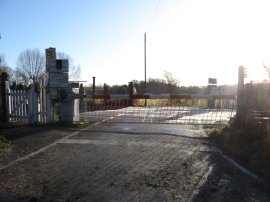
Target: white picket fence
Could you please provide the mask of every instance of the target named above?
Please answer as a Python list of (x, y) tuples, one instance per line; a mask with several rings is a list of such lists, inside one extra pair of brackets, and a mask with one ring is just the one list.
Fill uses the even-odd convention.
[(37, 123), (46, 123), (47, 120), (46, 115), (46, 103), (46, 95), (43, 91), (42, 89), (40, 93), (35, 92), (34, 87), (32, 84), (27, 90), (11, 90), (9, 87), (8, 83), (6, 83), (6, 101), (7, 115), (8, 121), (13, 122), (17, 121), (15, 122)]

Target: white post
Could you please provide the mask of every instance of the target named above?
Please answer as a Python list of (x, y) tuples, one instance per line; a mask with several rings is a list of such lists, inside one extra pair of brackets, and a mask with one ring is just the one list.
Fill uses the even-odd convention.
[(40, 93), (39, 98), (40, 102), (39, 113), (39, 121), (42, 123), (47, 123), (46, 115), (47, 117), (46, 110), (46, 91), (45, 78), (43, 77), (40, 81)]
[(9, 120), (9, 115), (11, 111), (10, 94), (9, 96), (10, 91), (9, 86), (9, 85), (8, 81), (5, 81), (5, 87), (6, 101), (6, 107), (5, 105), (6, 109), (6, 117), (8, 122)]
[(39, 120), (43, 123), (48, 123), (52, 121), (51, 108), (51, 100), (49, 94), (47, 94), (47, 92), (46, 88), (48, 84), (48, 77), (45, 75), (40, 81), (40, 95), (39, 99), (40, 101), (40, 105), (39, 110), (40, 108), (39, 116)]
[(80, 120), (80, 112), (79, 114), (80, 110), (80, 99), (74, 99), (74, 111), (73, 122), (79, 122)]
[(45, 122), (49, 123), (52, 122), (52, 109), (51, 100), (49, 95), (46, 95), (46, 99), (45, 97), (46, 101), (46, 109), (47, 121)]
[(36, 92), (35, 91), (34, 87), (34, 83), (33, 83), (30, 88), (29, 95), (29, 121), (32, 123), (37, 123), (38, 121), (38, 97)]
[(19, 121), (24, 121), (23, 114), (24, 116), (23, 112), (23, 109), (22, 104), (24, 100), (23, 101), (24, 97), (23, 98), (24, 93), (23, 90), (20, 90), (18, 96), (18, 107), (17, 105), (18, 109), (18, 111), (17, 109), (18, 113)]

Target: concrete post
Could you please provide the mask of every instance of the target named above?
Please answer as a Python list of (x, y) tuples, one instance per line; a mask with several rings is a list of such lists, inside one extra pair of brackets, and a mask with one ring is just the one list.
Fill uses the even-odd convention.
[(62, 116), (61, 121), (72, 123), (74, 122), (78, 122), (80, 118), (79, 113), (79, 107), (80, 99), (68, 99), (70, 100), (63, 101), (61, 104), (61, 114)]
[(36, 91), (35, 93), (35, 85), (38, 85), (34, 82), (30, 87), (29, 94), (29, 119), (30, 123), (37, 123), (38, 121), (38, 96)]

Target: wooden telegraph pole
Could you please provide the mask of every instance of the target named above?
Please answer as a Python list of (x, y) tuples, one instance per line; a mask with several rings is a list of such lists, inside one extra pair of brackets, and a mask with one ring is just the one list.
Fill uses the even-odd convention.
[[(144, 69), (145, 81), (144, 92), (147, 93), (147, 81), (146, 78), (147, 80), (146, 72), (147, 74), (146, 69), (146, 33), (144, 33)], [(145, 106), (147, 106), (147, 99), (145, 99)]]

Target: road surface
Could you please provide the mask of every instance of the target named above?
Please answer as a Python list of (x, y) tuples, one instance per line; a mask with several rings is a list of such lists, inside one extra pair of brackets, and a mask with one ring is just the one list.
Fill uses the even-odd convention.
[(69, 134), (37, 152), (31, 154), (16, 162), (12, 162), (0, 171), (0, 197), (1, 201), (45, 201), (269, 201), (270, 197), (267, 191), (259, 182), (240, 170), (222, 157), (215, 147), (211, 144), (201, 128), (197, 126), (169, 124), (133, 124), (99, 123)]

